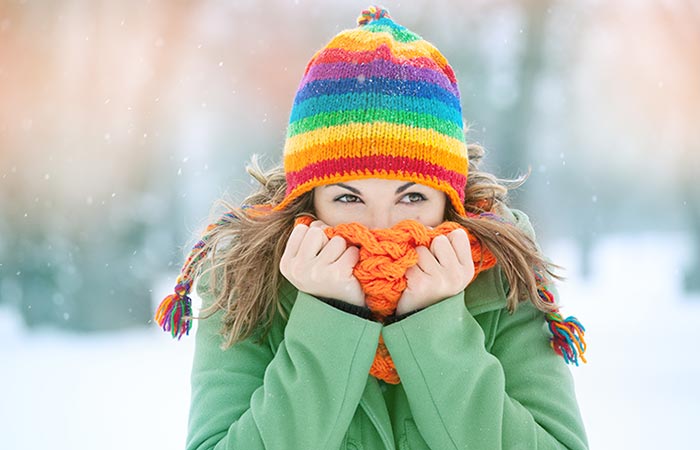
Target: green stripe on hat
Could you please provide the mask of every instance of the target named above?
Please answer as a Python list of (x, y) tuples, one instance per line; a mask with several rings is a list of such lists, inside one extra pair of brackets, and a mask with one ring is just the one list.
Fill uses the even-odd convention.
[(326, 127), (341, 125), (349, 123), (362, 123), (385, 122), (405, 125), (433, 130), (459, 140), (464, 140), (462, 127), (448, 121), (442, 120), (430, 114), (420, 113), (413, 111), (389, 109), (369, 109), (346, 110), (317, 114), (289, 124), (288, 131), (288, 137)]

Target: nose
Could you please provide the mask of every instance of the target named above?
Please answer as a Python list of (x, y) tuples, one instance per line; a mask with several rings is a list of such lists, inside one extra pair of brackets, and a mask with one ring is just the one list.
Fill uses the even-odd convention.
[(366, 215), (364, 219), (361, 223), (370, 229), (378, 229), (389, 228), (394, 225), (391, 213), (384, 208), (372, 208), (368, 210)]

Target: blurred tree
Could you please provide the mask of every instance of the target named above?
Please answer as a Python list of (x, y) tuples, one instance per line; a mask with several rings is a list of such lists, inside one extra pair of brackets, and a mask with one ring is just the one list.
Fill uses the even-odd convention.
[[(183, 229), (169, 224), (179, 191), (170, 178), (159, 174), (172, 171), (172, 143), (166, 133), (161, 139), (158, 132), (172, 127), (167, 111), (158, 100), (161, 91), (174, 92), (180, 55), (198, 5), (192, 1), (170, 5), (154, 4), (143, 6), (139, 17), (126, 13), (128, 6), (106, 2), (65, 2), (48, 7), (17, 4), (6, 13), (11, 26), (4, 41), (0, 39), (0, 49), (18, 57), (13, 66), (0, 67), (8, 82), (3, 90), (15, 108), (1, 108), (3, 133), (0, 138), (7, 152), (0, 161), (11, 166), (14, 174), (3, 168), (12, 198), (3, 213), (3, 225), (15, 239), (0, 247), (0, 282), (14, 289), (0, 289), (0, 298), (11, 294), (16, 298), (4, 299), (17, 304), (28, 326), (51, 324), (78, 330), (96, 330), (148, 324), (152, 316), (153, 275), (168, 265), (177, 242), (183, 240)], [(166, 41), (168, 51), (159, 51)]]
[(675, 2), (659, 2), (654, 5), (655, 15), (661, 18), (666, 38), (670, 41), (668, 47), (674, 58), (680, 65), (682, 73), (676, 76), (675, 82), (680, 84), (681, 90), (678, 97), (672, 99), (675, 114), (670, 110), (668, 119), (680, 122), (671, 127), (677, 134), (678, 139), (677, 144), (681, 147), (677, 152), (680, 157), (675, 161), (679, 180), (679, 197), (683, 199), (682, 206), (688, 220), (691, 237), (691, 260), (685, 275), (685, 286), (688, 291), (700, 292), (700, 179), (700, 131), (698, 127), (698, 119), (700, 115), (700, 3), (693, 0), (679, 0)]
[[(498, 165), (505, 174), (525, 173), (537, 157), (534, 151), (537, 144), (532, 135), (532, 128), (535, 117), (535, 100), (538, 91), (537, 87), (546, 64), (545, 44), (551, 0), (529, 0), (516, 3), (521, 9), (524, 22), (522, 26), (523, 43), (515, 64), (516, 94), (515, 99), (501, 115), (501, 126), (494, 139), (497, 143), (496, 147), (500, 149), (495, 155)], [(531, 200), (525, 196), (519, 199), (526, 210), (531, 209)]]

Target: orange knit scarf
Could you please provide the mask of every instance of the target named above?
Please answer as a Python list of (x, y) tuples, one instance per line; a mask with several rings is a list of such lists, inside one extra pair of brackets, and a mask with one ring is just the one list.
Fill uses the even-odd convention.
[[(360, 247), (359, 260), (354, 268), (353, 273), (360, 283), (366, 295), (366, 304), (378, 321), (382, 322), (389, 316), (395, 313), (400, 298), (407, 285), (405, 274), (407, 269), (417, 264), (418, 258), (416, 247), (421, 246), (430, 247), (433, 238), (440, 235), (445, 235), (462, 226), (454, 222), (446, 222), (433, 229), (427, 228), (418, 222), (409, 220), (398, 223), (390, 229), (381, 229), (371, 230), (357, 223), (343, 224), (325, 229), (326, 236), (330, 239), (335, 236), (341, 236), (351, 245)], [(398, 384), (400, 379), (390, 355), (380, 334), (378, 348), (369, 374), (390, 384)], [(482, 271), (492, 268), (496, 263), (495, 256), (470, 233), (468, 233), (475, 270), (474, 278)], [(295, 222), (308, 225), (314, 220), (310, 217), (304, 215)]]

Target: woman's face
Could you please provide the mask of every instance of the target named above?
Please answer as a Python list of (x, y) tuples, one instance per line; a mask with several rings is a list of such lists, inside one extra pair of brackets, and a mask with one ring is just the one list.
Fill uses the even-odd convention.
[(371, 229), (391, 227), (402, 220), (413, 219), (426, 226), (435, 227), (443, 222), (447, 196), (442, 192), (421, 184), (406, 181), (373, 178), (341, 182), (314, 188), (314, 206), (317, 218), (331, 226), (343, 223), (357, 222)]

